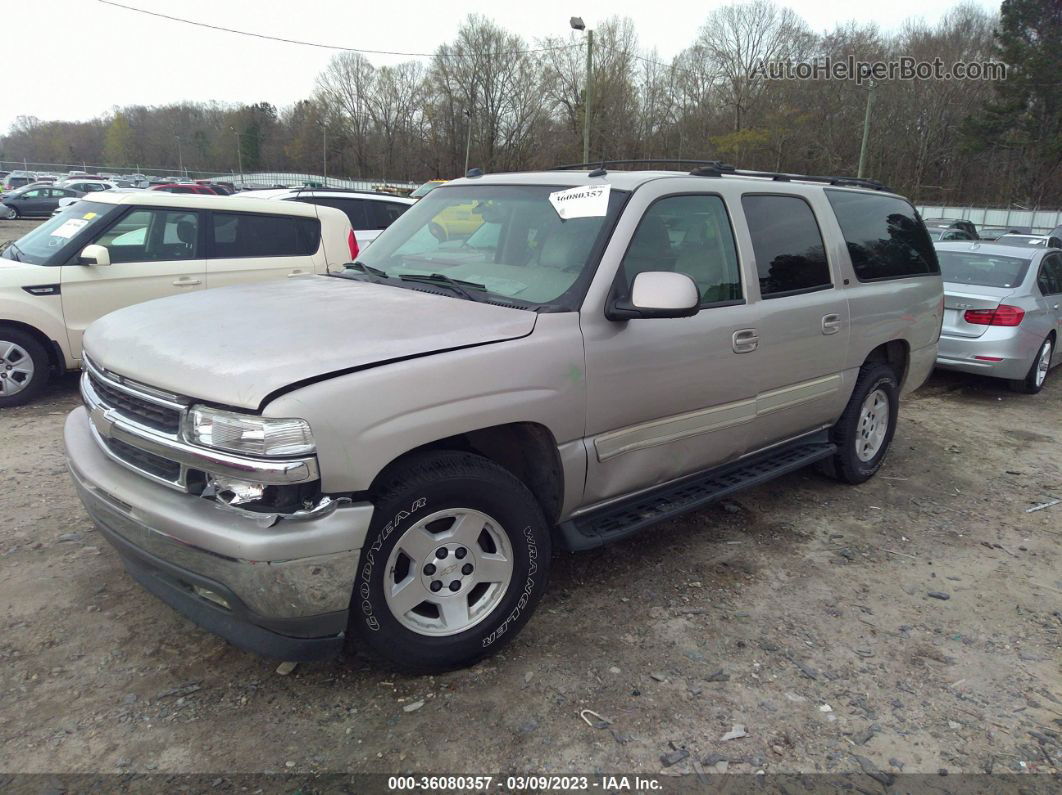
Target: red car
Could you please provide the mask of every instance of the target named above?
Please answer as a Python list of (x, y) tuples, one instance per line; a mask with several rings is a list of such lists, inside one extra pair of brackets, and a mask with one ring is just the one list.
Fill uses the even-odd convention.
[(188, 184), (183, 183), (179, 184), (164, 184), (152, 186), (149, 190), (155, 190), (174, 193), (189, 194), (218, 195), (215, 191), (207, 186), (196, 184)]

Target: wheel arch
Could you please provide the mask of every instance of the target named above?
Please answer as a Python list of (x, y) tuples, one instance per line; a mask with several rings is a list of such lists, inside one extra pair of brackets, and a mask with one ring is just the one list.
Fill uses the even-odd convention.
[(44, 348), (48, 357), (50, 366), (55, 373), (61, 373), (66, 370), (65, 361), (60, 344), (35, 326), (19, 321), (0, 319), (0, 328), (8, 327), (16, 329), (29, 334), (35, 338)]
[(555, 523), (559, 518), (564, 499), (564, 482), (563, 469), (555, 437), (545, 425), (533, 422), (513, 422), (464, 432), (423, 444), (399, 455), (380, 470), (370, 485), (369, 493), (374, 494), (390, 473), (416, 455), (436, 450), (454, 450), (478, 454), (503, 467), (526, 485), (541, 507), (548, 521)]
[(862, 364), (881, 363), (889, 365), (896, 374), (899, 388), (902, 390), (906, 381), (910, 363), (910, 345), (905, 339), (894, 339), (879, 345), (870, 351)]

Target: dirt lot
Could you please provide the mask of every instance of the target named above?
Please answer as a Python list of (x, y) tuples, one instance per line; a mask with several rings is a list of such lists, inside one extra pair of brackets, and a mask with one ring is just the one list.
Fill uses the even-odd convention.
[(37, 226), (41, 223), (41, 219), (21, 219), (14, 221), (4, 220), (0, 219), (0, 248), (1, 250), (8, 241), (16, 240)]
[[(65, 470), (60, 434), (65, 414), (78, 403), (75, 377), (62, 378), (37, 404), (0, 413), (0, 772), (594, 772), (768, 771), (1044, 772), (1062, 769), (1062, 504), (1027, 514), (1026, 509), (1062, 495), (1062, 372), (1055, 372), (1041, 396), (1017, 396), (992, 381), (940, 374), (904, 404), (891, 458), (876, 479), (853, 489), (804, 471), (611, 548), (556, 560), (550, 591), (524, 633), (501, 655), (472, 669), (434, 678), (404, 678), (351, 661), (299, 666), (290, 676), (275, 673), (277, 664), (239, 651), (189, 623), (134, 584), (81, 509)], [(578, 716), (588, 708), (611, 722), (595, 729)], [(678, 749), (690, 755), (665, 768), (660, 757)], [(748, 736), (721, 739), (738, 724)]]

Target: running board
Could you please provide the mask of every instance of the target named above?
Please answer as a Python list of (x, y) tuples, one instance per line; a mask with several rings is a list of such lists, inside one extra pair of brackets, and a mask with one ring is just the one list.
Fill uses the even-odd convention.
[(572, 552), (595, 548), (627, 537), (653, 524), (690, 512), (741, 490), (759, 485), (833, 455), (837, 445), (823, 441), (810, 441), (806, 437), (799, 442), (776, 449), (750, 459), (738, 461), (609, 505), (561, 523), (558, 527), (562, 544)]

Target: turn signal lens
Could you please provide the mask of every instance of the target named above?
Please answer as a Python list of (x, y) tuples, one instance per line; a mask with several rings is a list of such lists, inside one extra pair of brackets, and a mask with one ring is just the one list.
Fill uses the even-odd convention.
[(1015, 327), (1021, 323), (1026, 312), (1018, 307), (1007, 305), (1000, 305), (994, 309), (969, 309), (964, 314), (964, 319), (968, 324), (981, 325)]

